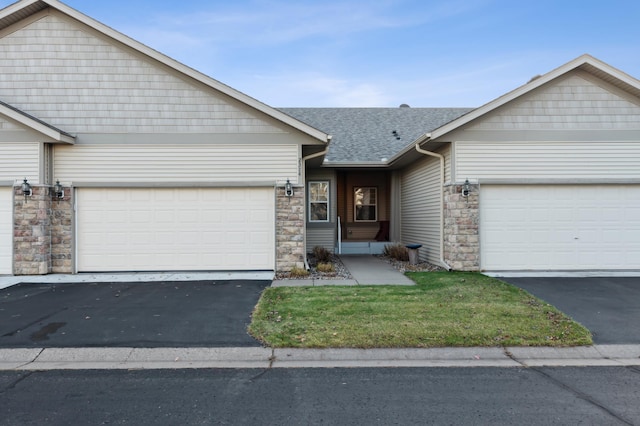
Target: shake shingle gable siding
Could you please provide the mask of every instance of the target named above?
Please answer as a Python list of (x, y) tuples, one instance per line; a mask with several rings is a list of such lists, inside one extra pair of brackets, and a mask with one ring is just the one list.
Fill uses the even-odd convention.
[(328, 133), (333, 136), (329, 151), (325, 158), (327, 163), (383, 162), (396, 154), (419, 137), (469, 112), (472, 108), (417, 108), (401, 107), (399, 108), (280, 108), (281, 111), (311, 126)]

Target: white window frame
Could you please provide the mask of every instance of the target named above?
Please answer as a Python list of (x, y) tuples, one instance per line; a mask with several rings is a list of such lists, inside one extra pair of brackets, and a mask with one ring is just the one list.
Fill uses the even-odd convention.
[[(324, 180), (315, 180), (308, 182), (308, 221), (315, 223), (325, 223), (330, 221), (330, 196), (331, 188), (330, 181)], [(326, 185), (327, 190), (326, 201), (320, 200), (312, 200), (312, 192), (311, 187), (315, 184), (322, 184)], [(322, 219), (320, 220), (312, 218), (312, 204), (326, 204), (326, 219)]]
[[(378, 218), (378, 194), (377, 187), (372, 187), (358, 186), (353, 188), (353, 201), (354, 205), (353, 208), (354, 218), (354, 222), (377, 222)], [(365, 204), (360, 204), (363, 206), (374, 207), (374, 211), (375, 219), (358, 219), (358, 201), (357, 196), (358, 190), (364, 190), (373, 191), (375, 199), (375, 203)]]

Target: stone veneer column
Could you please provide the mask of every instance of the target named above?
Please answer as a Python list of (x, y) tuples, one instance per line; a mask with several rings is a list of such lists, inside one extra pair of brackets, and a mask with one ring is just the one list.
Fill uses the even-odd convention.
[(72, 214), (73, 206), (73, 193), (71, 188), (66, 187), (64, 189), (64, 197), (51, 200), (51, 214), (50, 218), (51, 224), (51, 263), (50, 272), (55, 273), (73, 273), (72, 266), (72, 250), (73, 246), (72, 241), (73, 218)]
[(476, 271), (480, 269), (479, 258), (479, 194), (477, 185), (471, 185), (470, 195), (467, 199), (461, 195), (462, 185), (449, 185), (444, 187), (444, 254), (445, 260), (454, 270), (467, 271)]
[(32, 185), (33, 194), (25, 199), (20, 186), (14, 187), (14, 221), (13, 225), (14, 247), (14, 275), (40, 275), (48, 273), (51, 259), (50, 208), (51, 200), (49, 187)]
[(284, 188), (278, 187), (276, 192), (276, 269), (279, 273), (289, 271), (294, 267), (303, 268), (305, 252), (304, 241), (304, 189), (300, 187), (295, 187), (293, 197), (286, 197), (284, 194)]

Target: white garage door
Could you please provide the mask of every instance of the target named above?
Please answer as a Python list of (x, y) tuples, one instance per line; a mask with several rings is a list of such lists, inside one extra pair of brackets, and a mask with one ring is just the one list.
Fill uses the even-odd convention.
[(274, 188), (238, 188), (120, 189), (82, 188), (77, 191), (77, 268), (79, 272), (101, 271), (274, 270)]
[(481, 265), (484, 270), (611, 270), (640, 269), (640, 185), (594, 185), (482, 186), (480, 193), (480, 225)]
[(13, 199), (12, 196), (13, 192), (12, 188), (1, 187), (0, 190), (0, 274), (12, 274), (12, 203)]

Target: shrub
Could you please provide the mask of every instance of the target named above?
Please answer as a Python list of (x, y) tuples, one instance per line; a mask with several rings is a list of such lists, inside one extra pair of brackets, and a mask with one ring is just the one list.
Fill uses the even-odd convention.
[(315, 246), (313, 249), (313, 254), (315, 258), (317, 263), (329, 263), (331, 260), (331, 253), (325, 248), (321, 246)]
[(294, 278), (302, 278), (306, 277), (310, 274), (309, 273), (305, 268), (301, 268), (296, 266), (294, 266), (289, 273), (289, 277)]
[(384, 251), (384, 255), (390, 257), (399, 261), (409, 261), (408, 249), (402, 244), (397, 243), (395, 244), (389, 244), (385, 245)]
[(319, 272), (327, 273), (335, 271), (334, 266), (332, 263), (318, 263), (316, 267)]

